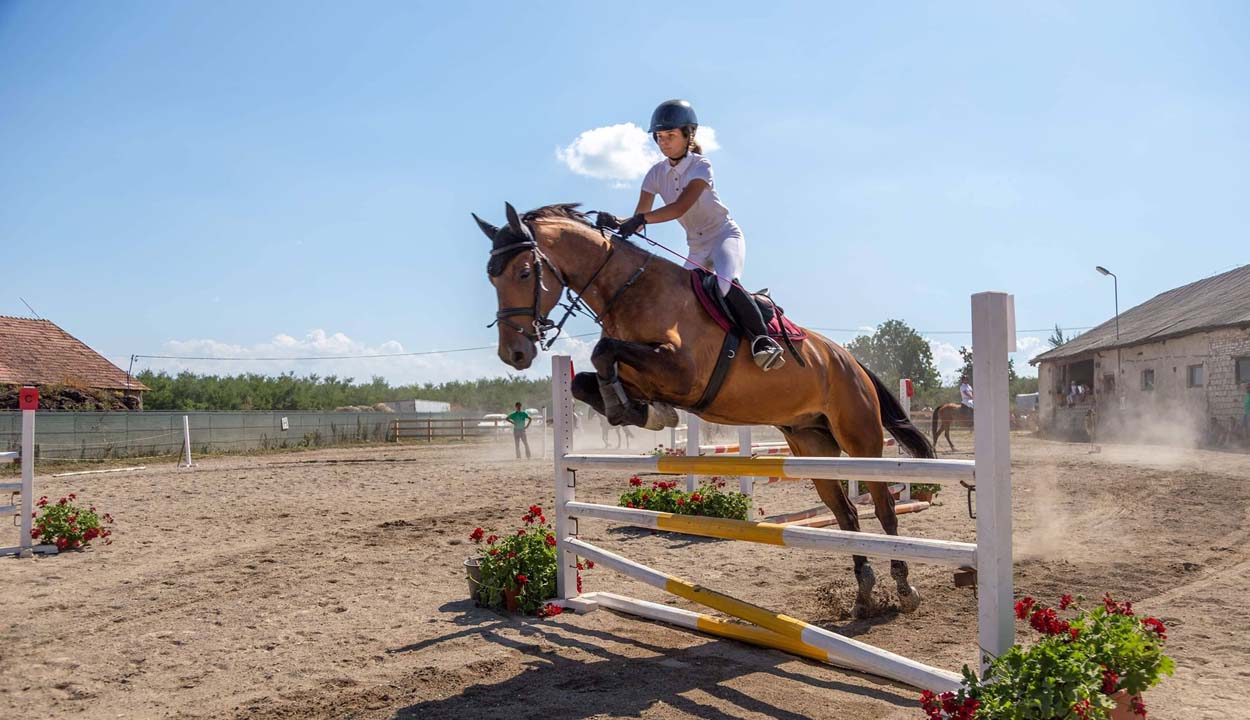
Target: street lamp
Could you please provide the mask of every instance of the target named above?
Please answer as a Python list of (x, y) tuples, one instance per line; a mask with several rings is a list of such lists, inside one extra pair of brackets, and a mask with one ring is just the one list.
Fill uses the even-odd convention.
[(1115, 320), (1117, 347), (1117, 371), (1116, 382), (1121, 410), (1124, 406), (1123, 383), (1121, 364), (1121, 349), (1119, 345), (1120, 337), (1118, 318), (1118, 277), (1113, 273), (1102, 266), (1096, 266), (1096, 270), (1104, 276), (1111, 276), (1113, 280), (1115, 311)]
[(1118, 279), (1116, 275), (1105, 268), (1101, 266), (1096, 266), (1096, 270), (1104, 276), (1111, 276), (1113, 279), (1115, 310), (1116, 333), (1117, 343), (1119, 340), (1118, 309)]

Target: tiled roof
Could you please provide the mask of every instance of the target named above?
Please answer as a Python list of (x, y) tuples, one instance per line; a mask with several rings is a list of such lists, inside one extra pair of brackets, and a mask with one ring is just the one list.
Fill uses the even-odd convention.
[(1119, 340), (1114, 317), (1064, 344), (1032, 359), (1031, 364), (1076, 356), (1092, 352), (1153, 342), (1219, 328), (1236, 327), (1250, 327), (1250, 264), (1163, 293), (1119, 315)]
[(0, 384), (55, 384), (73, 381), (96, 389), (147, 391), (147, 386), (132, 378), (127, 382), (127, 373), (116, 366), (50, 321), (0, 316)]

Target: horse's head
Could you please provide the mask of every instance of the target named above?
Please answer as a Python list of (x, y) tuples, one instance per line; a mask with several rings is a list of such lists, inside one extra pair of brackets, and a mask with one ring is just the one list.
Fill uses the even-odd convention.
[(492, 241), (491, 254), (487, 267), (489, 278), (497, 291), (498, 305), (496, 320), (499, 335), (498, 354), (503, 362), (518, 370), (527, 369), (533, 362), (545, 333), (553, 326), (548, 316), (559, 300), (565, 285), (563, 274), (545, 255), (531, 225), (523, 221), (510, 204), (506, 204), (507, 226), (496, 227), (473, 215), (479, 227)]

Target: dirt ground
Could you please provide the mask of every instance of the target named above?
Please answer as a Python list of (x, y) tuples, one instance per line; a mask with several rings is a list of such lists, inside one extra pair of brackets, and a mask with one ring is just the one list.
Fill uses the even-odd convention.
[[(48, 558), (0, 561), (0, 717), (187, 718), (711, 718), (921, 718), (915, 689), (777, 653), (605, 612), (543, 620), (510, 616), (472, 606), (461, 562), (474, 551), (466, 536), (476, 525), (508, 532), (531, 502), (551, 506), (551, 460), (513, 461), (509, 445), (383, 447), (202, 460), (190, 471), (167, 465), (129, 473), (37, 480), (39, 493), (55, 497), (72, 492), (116, 516), (114, 545)], [(1250, 582), (1250, 456), (1187, 450), (1055, 443), (1013, 436), (1016, 591), (1054, 601), (1063, 592), (1130, 599), (1166, 623), (1178, 673), (1145, 697), (1156, 718), (1250, 718), (1250, 636), (1243, 611)], [(867, 642), (951, 669), (975, 660), (975, 601), (968, 590), (956, 590), (949, 569), (913, 564), (913, 581), (925, 600), (914, 616), (894, 613), (886, 563), (876, 561), (885, 610), (869, 621), (850, 620), (851, 558), (776, 547), (690, 538), (585, 522), (582, 535), (628, 557)], [(900, 517), (904, 535), (974, 540), (963, 494), (949, 488), (930, 511)], [(809, 483), (764, 486), (757, 495), (768, 514), (810, 507), (817, 502)], [(586, 588), (687, 605), (601, 567), (585, 573)], [(579, 498), (612, 503), (627, 479), (615, 474), (579, 473)], [(960, 449), (971, 449), (970, 437), (955, 435)], [(602, 447), (596, 430), (586, 447)]]

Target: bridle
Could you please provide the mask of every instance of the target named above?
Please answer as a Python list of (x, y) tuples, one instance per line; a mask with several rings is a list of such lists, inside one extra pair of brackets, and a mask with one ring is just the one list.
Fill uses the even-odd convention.
[[(600, 313), (596, 314), (584, 302), (582, 297), (586, 291), (608, 265), (616, 251), (615, 238), (609, 237), (610, 247), (603, 261), (579, 291), (574, 291), (559, 268), (543, 253), (534, 237), (532, 229), (527, 227), (529, 237), (494, 248), (490, 254), (492, 258), (513, 252), (529, 250), (533, 255), (534, 278), (533, 304), (529, 306), (518, 306), (502, 308), (497, 311), (495, 321), (487, 326), (503, 325), (513, 330), (545, 351), (549, 349), (559, 337), (567, 320), (574, 314), (579, 312), (589, 317), (599, 325), (624, 292), (634, 285), (644, 271), (652, 256), (649, 252), (642, 264), (613, 295)], [(567, 291), (568, 303), (561, 303), (558, 298), (556, 305), (566, 309), (559, 322), (554, 322), (541, 310), (542, 292), (547, 289), (543, 283), (543, 265), (548, 266), (561, 286), (561, 296)], [(532, 318), (531, 331), (510, 319), (519, 316), (528, 316)], [(555, 330), (548, 340), (547, 334)]]

